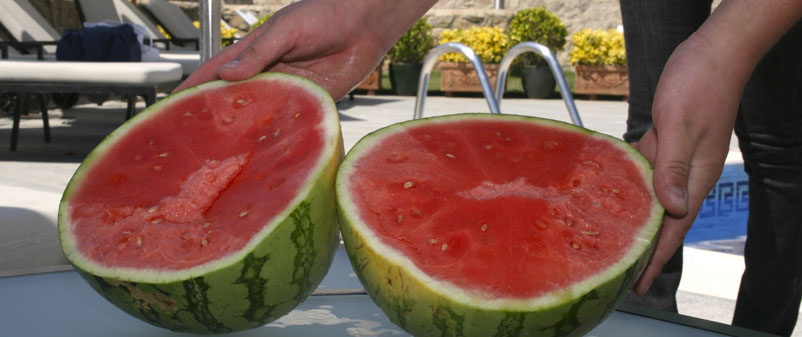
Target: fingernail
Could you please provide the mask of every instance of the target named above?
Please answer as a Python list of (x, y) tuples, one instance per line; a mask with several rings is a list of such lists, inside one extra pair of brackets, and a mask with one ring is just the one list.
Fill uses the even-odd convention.
[(687, 203), (688, 203), (686, 190), (685, 189), (680, 187), (674, 186), (670, 190), (674, 203), (680, 205), (685, 209), (687, 208)]
[(238, 59), (235, 59), (223, 65), (223, 67), (230, 68), (234, 68), (238, 65), (239, 61)]

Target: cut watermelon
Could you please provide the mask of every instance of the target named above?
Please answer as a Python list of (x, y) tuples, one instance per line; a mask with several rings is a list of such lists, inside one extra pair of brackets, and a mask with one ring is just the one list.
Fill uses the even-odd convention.
[(479, 114), (463, 114), (416, 120), (390, 126), (364, 137), (350, 151), (339, 170), (336, 189), (343, 236), (351, 262), (368, 293), (394, 322), (415, 336), (574, 336), (586, 333), (611, 312), (637, 278), (649, 256), (664, 213), (652, 190), (650, 165), (636, 150), (619, 140), (564, 123), (523, 116)]
[(116, 130), (91, 153), (76, 172), (65, 191), (59, 210), (60, 241), (67, 258), (97, 292), (125, 311), (145, 321), (171, 330), (207, 333), (236, 331), (260, 326), (289, 312), (313, 291), (325, 275), (333, 259), (338, 233), (334, 201), (334, 176), (342, 154), (342, 143), (336, 106), (325, 90), (300, 77), (274, 73), (263, 74), (243, 82), (212, 82), (177, 93), (148, 108)]

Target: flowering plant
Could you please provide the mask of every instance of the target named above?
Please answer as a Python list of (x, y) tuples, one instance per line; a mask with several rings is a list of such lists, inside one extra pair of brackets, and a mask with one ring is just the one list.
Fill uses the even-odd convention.
[[(567, 30), (560, 19), (552, 13), (543, 7), (534, 7), (518, 11), (510, 21), (506, 32), (510, 40), (510, 46), (514, 46), (522, 42), (530, 41), (539, 43), (545, 46), (555, 53), (559, 51), (562, 51), (566, 42)], [(529, 65), (545, 65), (546, 61), (540, 56), (534, 53), (525, 53), (519, 57), (523, 63)]]
[(626, 65), (626, 60), (625, 47), (623, 33), (614, 29), (606, 30), (598, 30), (584, 29), (572, 35), (573, 45), (569, 55), (571, 64), (592, 65)]
[[(509, 47), (509, 39), (502, 29), (495, 27), (474, 27), (466, 30), (458, 29), (445, 30), (440, 33), (439, 38), (439, 44), (444, 44), (448, 42), (459, 42), (464, 44), (473, 49), (479, 57), (483, 63), (499, 63)], [(449, 62), (465, 63), (469, 62), (462, 54), (452, 53), (444, 54), (439, 60)]]
[[(235, 28), (229, 27), (223, 22), (221, 20), (221, 25), (220, 27), (221, 31), (222, 45), (225, 46), (231, 45), (233, 43), (232, 40), (239, 37), (239, 30)], [(192, 22), (195, 27), (200, 29), (200, 24), (198, 20)]]
[(258, 19), (254, 24), (250, 26), (249, 32), (254, 30), (258, 27), (265, 23), (273, 14), (274, 13), (270, 13)]
[(390, 62), (395, 63), (421, 64), (429, 50), (433, 47), (434, 41), (432, 34), (432, 27), (425, 18), (421, 18), (402, 36), (398, 40), (389, 51), (388, 55)]

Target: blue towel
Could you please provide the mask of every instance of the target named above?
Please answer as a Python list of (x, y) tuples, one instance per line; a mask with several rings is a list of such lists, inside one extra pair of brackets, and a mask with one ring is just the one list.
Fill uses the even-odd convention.
[(132, 26), (128, 24), (123, 24), (115, 27), (102, 26), (73, 30), (67, 30), (57, 45), (56, 58), (63, 61), (112, 62), (141, 62), (141, 49)]

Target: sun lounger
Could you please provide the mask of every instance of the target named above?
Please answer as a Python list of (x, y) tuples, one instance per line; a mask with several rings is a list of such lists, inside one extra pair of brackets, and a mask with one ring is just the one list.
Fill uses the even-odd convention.
[(196, 41), (200, 39), (200, 31), (179, 7), (173, 4), (163, 0), (149, 0), (147, 1), (142, 1), (142, 6), (146, 11), (171, 37), (188, 40), (194, 39)]
[[(82, 22), (95, 22), (112, 21), (136, 24), (145, 28), (153, 41), (160, 43), (164, 43), (167, 50), (160, 50), (158, 59), (145, 61), (159, 61), (176, 62), (182, 65), (183, 77), (187, 76), (200, 66), (200, 55), (198, 51), (197, 37), (167, 39), (158, 29), (138, 8), (128, 1), (124, 0), (75, 0), (76, 9)], [(189, 44), (190, 49), (178, 50), (170, 47), (178, 43)]]
[(0, 32), (7, 37), (0, 45), (3, 58), (8, 58), (10, 53), (9, 49), (13, 48), (22, 53), (32, 54), (33, 53), (37, 54), (39, 59), (44, 59), (46, 54), (51, 56), (55, 54), (57, 42), (62, 36), (50, 25), (46, 21), (27, 0), (4, 0), (0, 2)]
[(147, 105), (153, 104), (159, 87), (174, 84), (182, 79), (181, 65), (170, 62), (85, 62), (0, 60), (0, 93), (13, 93), (17, 98), (13, 113), (13, 124), (11, 137), (10, 150), (15, 151), (17, 147), (17, 140), (23, 103), (31, 95), (39, 95), (46, 143), (50, 141), (46, 110), (43, 94), (62, 93), (114, 93), (123, 95), (127, 100), (126, 120), (133, 115), (136, 98), (142, 95)]
[[(200, 29), (198, 29), (184, 12), (179, 7), (174, 4), (164, 0), (141, 0), (140, 5), (150, 17), (168, 33), (171, 37), (186, 41), (199, 41), (201, 34)], [(234, 42), (238, 38), (223, 38), (223, 42)], [(86, 1), (93, 1), (91, 0), (83, 0)]]
[[(38, 59), (50, 60), (55, 59), (56, 44), (61, 39), (61, 35), (38, 13), (28, 0), (0, 0), (0, 34), (11, 38), (5, 41), (0, 41), (0, 55), (5, 60), (13, 55), (13, 49), (20, 53), (37, 54)], [(182, 71), (182, 76), (186, 77), (200, 66), (200, 54), (192, 49), (187, 51), (161, 51), (158, 58), (146, 61), (180, 63)], [(110, 6), (114, 9), (112, 1), (105, 0), (98, 3), (97, 6)], [(23, 58), (32, 58), (32, 56), (23, 55)], [(127, 14), (123, 17), (130, 17), (134, 14)]]
[[(185, 48), (190, 47), (197, 53), (199, 49), (199, 33), (195, 36), (172, 36), (168, 38), (149, 20), (145, 14), (129, 1), (125, 0), (74, 0), (81, 22), (94, 22), (113, 21), (139, 25), (145, 28), (151, 39), (158, 44), (163, 44), (165, 50), (172, 50), (174, 46), (183, 47)], [(184, 19), (188, 20), (184, 14)]]

